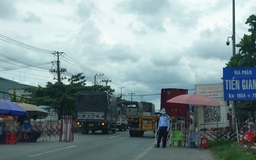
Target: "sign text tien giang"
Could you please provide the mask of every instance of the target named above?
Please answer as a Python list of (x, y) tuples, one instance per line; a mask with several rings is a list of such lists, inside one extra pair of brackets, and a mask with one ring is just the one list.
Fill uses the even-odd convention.
[(230, 67), (226, 68), (223, 68), (223, 84), (224, 96), (224, 100), (255, 100), (256, 98), (256, 67)]

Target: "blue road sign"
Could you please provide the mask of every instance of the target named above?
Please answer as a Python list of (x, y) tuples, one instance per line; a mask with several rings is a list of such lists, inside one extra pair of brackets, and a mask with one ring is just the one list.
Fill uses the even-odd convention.
[(256, 67), (230, 67), (226, 68), (223, 68), (223, 82), (224, 100), (256, 100)]

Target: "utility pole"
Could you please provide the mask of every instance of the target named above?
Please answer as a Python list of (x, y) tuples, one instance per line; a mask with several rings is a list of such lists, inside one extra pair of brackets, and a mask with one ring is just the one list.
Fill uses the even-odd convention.
[(143, 97), (145, 96), (141, 95), (140, 94), (141, 102), (143, 101)]
[(105, 79), (101, 81), (106, 83), (106, 86), (107, 88), (107, 84), (110, 82), (112, 82), (112, 81), (108, 79)]
[[(61, 73), (68, 71), (64, 68), (60, 68), (60, 63), (59, 56), (65, 53), (63, 52), (54, 51), (56, 52), (52, 53), (53, 54), (55, 55), (53, 56), (57, 56), (57, 62), (56, 60), (57, 64), (57, 69), (50, 69), (50, 72), (58, 74), (57, 75), (57, 81), (60, 82), (62, 82), (60, 81), (67, 78), (65, 77), (61, 77)], [(56, 62), (52, 62), (53, 64)]]
[(126, 87), (119, 86), (121, 87), (117, 87), (120, 88), (120, 94), (122, 98), (122, 89)]
[[(232, 3), (233, 4), (232, 7), (233, 8), (232, 11), (232, 15), (233, 19), (232, 26), (233, 30), (232, 28), (233, 32), (232, 37), (232, 43), (233, 41), (232, 47), (233, 57), (234, 57), (236, 53), (236, 49), (235, 47), (236, 43), (235, 28), (235, 0), (233, 0)], [(232, 106), (232, 124), (234, 129), (236, 125), (235, 126), (236, 122), (235, 124), (236, 119), (235, 114), (235, 103), (236, 105), (235, 101), (233, 101)]]
[[(235, 49), (236, 45), (235, 47), (236, 43), (235, 26), (235, 0), (232, 0), (232, 36), (229, 36), (227, 39), (227, 40), (226, 44), (229, 45), (230, 43), (229, 39), (233, 40), (232, 41), (232, 56), (234, 57), (236, 54), (236, 47)], [(236, 104), (234, 100), (232, 102), (231, 100), (232, 112), (232, 126), (234, 130), (236, 127), (236, 121), (235, 108)]]
[(105, 74), (102, 73), (98, 74), (97, 72), (94, 76), (94, 85), (97, 85), (97, 77), (101, 77)]
[(129, 93), (127, 94), (131, 96), (131, 101), (133, 101), (133, 96), (136, 94), (134, 93)]

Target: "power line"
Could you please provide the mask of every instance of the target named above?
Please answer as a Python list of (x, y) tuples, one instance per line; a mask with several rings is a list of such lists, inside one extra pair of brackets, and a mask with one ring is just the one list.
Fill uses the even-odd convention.
[(27, 49), (39, 52), (48, 53), (54, 52), (53, 51), (45, 49), (44, 49), (30, 45), (24, 43), (11, 38), (6, 36), (2, 34), (0, 34), (0, 40), (1, 40), (14, 45)]
[[(89, 72), (94, 74), (101, 73), (103, 73), (98, 71), (97, 71), (89, 67), (82, 64), (68, 55), (68, 54), (65, 53), (63, 60), (68, 63), (81, 69)], [(106, 75), (105, 74), (101, 75), (106, 78), (104, 79), (108, 79)]]
[(161, 93), (153, 93), (151, 94), (137, 94), (133, 96), (152, 96), (161, 95)]
[[(53, 53), (53, 51), (51, 50), (44, 49), (27, 44), (11, 38), (6, 36), (2, 34), (0, 34), (0, 40), (23, 48), (39, 52), (48, 53)], [(5, 67), (4, 70), (6, 70), (4, 71), (17, 69), (22, 68), (35, 67), (38, 65), (33, 65), (19, 61), (15, 59), (2, 54), (2, 58), (3, 57), (9, 60), (5, 62), (13, 65), (20, 66), (18, 67)], [(66, 54), (65, 54), (66, 56), (64, 56), (63, 60), (72, 65), (73, 66), (74, 66), (94, 74), (97, 73), (102, 73), (95, 70), (80, 63), (76, 60)], [(23, 64), (25, 65), (23, 66), (17, 65), (16, 63), (12, 63), (12, 61), (17, 62)], [(105, 75), (103, 76), (107, 78), (105, 79), (108, 79)], [(28, 65), (27, 66), (27, 67), (24, 66)], [(44, 64), (39, 64), (42, 65)], [(64, 58), (66, 57), (66, 59)]]
[[(19, 66), (17, 67), (1, 67), (4, 69), (0, 70), (1, 71), (5, 71), (18, 69), (23, 68), (35, 67), (48, 64), (51, 64), (51, 62), (47, 62), (36, 64), (32, 64), (26, 63), (22, 61), (16, 59), (8, 56), (1, 53), (0, 52), (0, 57), (2, 57), (8, 61), (3, 60), (3, 62), (5, 62), (11, 64), (15, 66)], [(11, 63), (14, 62), (16, 63)], [(23, 65), (18, 65), (21, 64)]]
[[(82, 64), (68, 55), (66, 54), (65, 54), (67, 58), (67, 61), (65, 60), (67, 62), (71, 64), (73, 64), (81, 68), (82, 69), (84, 69), (92, 73), (101, 73), (93, 69)], [(65, 56), (63, 57), (65, 58)]]

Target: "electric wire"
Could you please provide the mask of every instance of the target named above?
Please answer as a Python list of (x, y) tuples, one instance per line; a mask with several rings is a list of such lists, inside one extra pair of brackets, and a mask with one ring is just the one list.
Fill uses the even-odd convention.
[(53, 51), (45, 49), (44, 49), (30, 45), (24, 43), (11, 38), (6, 36), (2, 34), (0, 34), (0, 40), (4, 41), (11, 44), (24, 48), (35, 51), (39, 52), (48, 53), (52, 53)]
[(87, 72), (95, 73), (99, 73), (99, 72), (84, 65), (79, 62), (71, 57), (67, 54), (64, 54), (67, 56), (64, 56), (64, 58), (67, 57), (67, 60), (63, 59), (65, 61), (71, 64), (73, 64), (77, 66), (82, 69), (89, 71)]
[[(7, 71), (12, 70), (24, 68), (32, 68), (37, 67), (41, 65), (44, 65), (52, 63), (52, 62), (43, 63), (37, 64), (31, 64), (25, 63), (16, 59), (12, 58), (0, 53), (0, 56), (8, 60), (9, 61), (4, 61), (7, 63), (18, 66), (19, 67), (3, 67), (3, 69), (1, 70), (0, 71)], [(55, 51), (39, 48), (40, 47), (35, 47), (13, 39), (6, 36), (2, 34), (0, 34), (0, 40), (23, 48), (39, 52), (48, 53), (52, 53)], [(66, 53), (62, 61), (64, 61), (72, 65), (81, 69), (89, 72), (95, 74), (100, 73), (102, 73), (95, 70), (80, 63), (76, 60), (71, 57), (67, 54)], [(136, 96), (153, 96), (160, 95), (160, 93), (155, 93), (157, 94), (143, 94), (133, 95)], [(71, 77), (73, 74), (69, 72), (63, 72), (63, 74), (65, 74)], [(12, 63), (12, 61), (15, 62), (19, 62), (17, 63), (24, 64), (22, 66), (15, 63)], [(108, 79), (108, 78), (105, 74), (101, 75), (106, 79)], [(39, 68), (40, 69), (44, 70), (45, 69)], [(91, 80), (93, 81), (92, 78)], [(108, 81), (111, 82), (113, 81)]]
[[(32, 46), (16, 40), (6, 36), (2, 34), (0, 34), (0, 40), (4, 41), (8, 43), (14, 44), (14, 45), (28, 49), (35, 51), (49, 53), (53, 53), (53, 51), (44, 49), (37, 47)], [(75, 60), (71, 57), (66, 54), (67, 56), (67, 60), (63, 59), (65, 61), (70, 64), (79, 68), (87, 71), (93, 73), (101, 73), (84, 65), (79, 63), (79, 62)]]
[[(16, 67), (2, 67), (2, 69), (0, 69), (0, 71), (6, 71), (18, 69), (24, 68), (28, 68), (32, 67), (30, 68), (37, 67), (43, 65), (51, 64), (51, 62), (47, 62), (36, 64), (32, 64), (26, 63), (22, 61), (16, 59), (5, 55), (1, 53), (0, 52), (0, 57), (2, 57), (8, 61), (3, 60), (3, 62), (11, 64), (15, 66), (18, 66)], [(16, 62), (17, 63), (12, 63), (12, 62)], [(41, 69), (43, 68), (38, 68)]]

